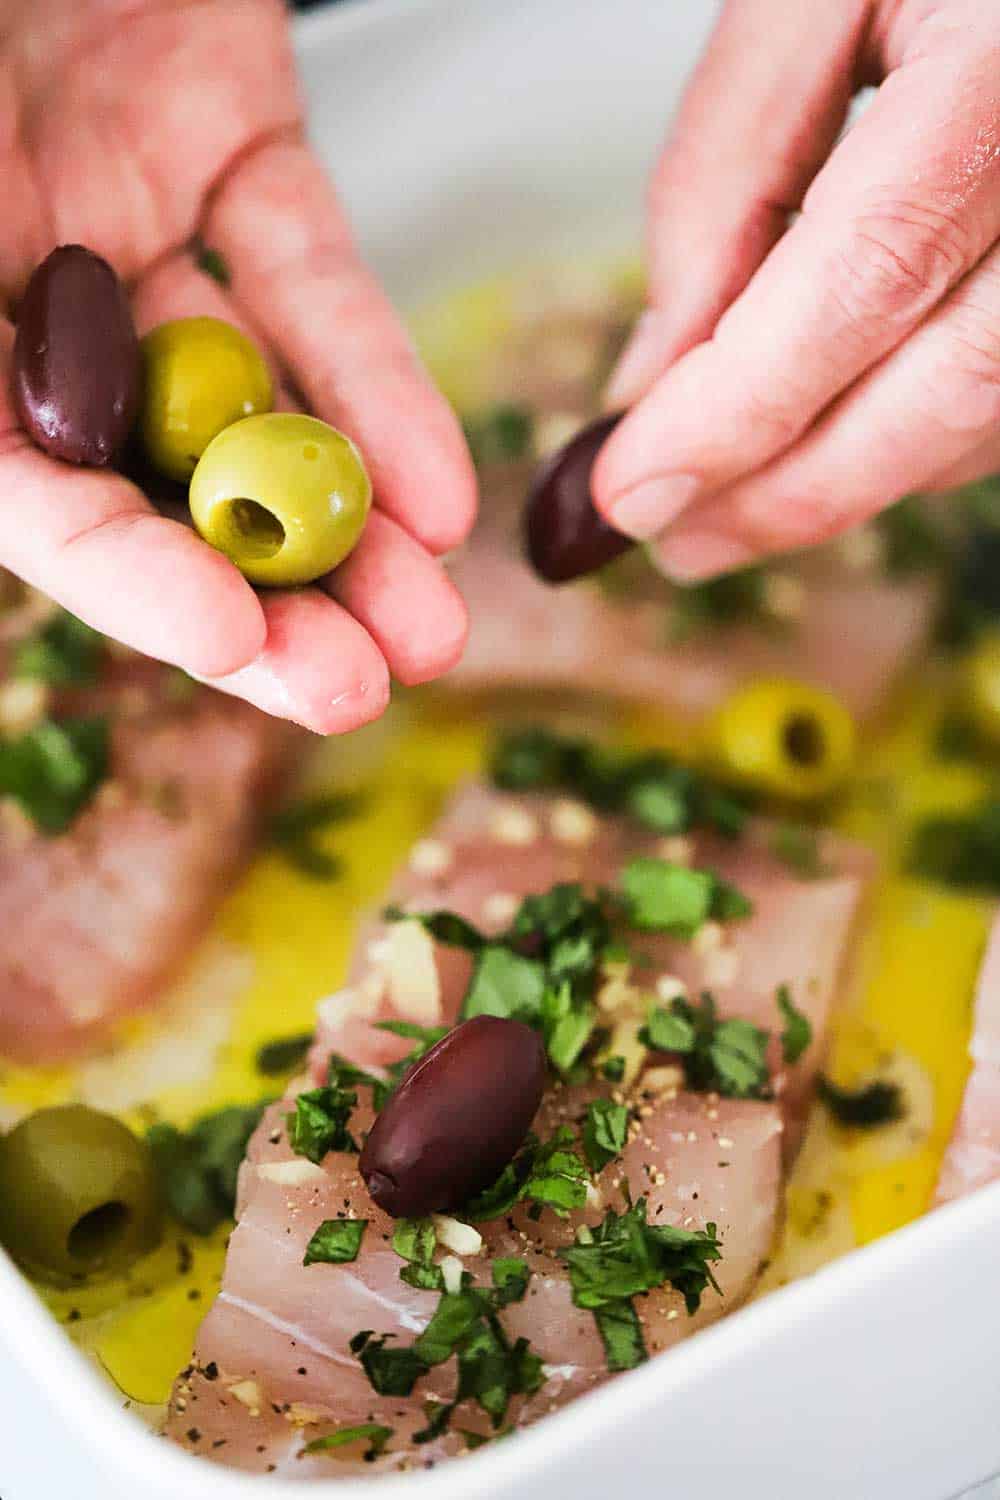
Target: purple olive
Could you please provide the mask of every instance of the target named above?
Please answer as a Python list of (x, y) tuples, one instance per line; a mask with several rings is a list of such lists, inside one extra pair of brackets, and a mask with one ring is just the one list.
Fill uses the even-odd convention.
[(394, 1217), (415, 1217), (458, 1209), (475, 1194), (492, 1185), (522, 1145), (541, 1101), (546, 1075), (545, 1051), (539, 1034), (519, 1021), (480, 1015), (457, 1026), (413, 1067), (376, 1119), (360, 1157), (360, 1170), (373, 1201)]
[(140, 360), (138, 342), (125, 291), (113, 269), (101, 258), (78, 244), (56, 248), (32, 274), (18, 309), (13, 361), (14, 399), (19, 418), (34, 442), (52, 456), (78, 465), (108, 466), (125, 444), (136, 417), (140, 385)]
[(590, 484), (592, 469), (600, 448), (623, 414), (602, 417), (586, 426), (539, 468), (532, 482), (524, 513), (524, 528), (528, 559), (537, 574), (548, 583), (568, 582), (599, 569), (635, 545), (634, 540), (616, 531), (600, 516), (593, 503)]

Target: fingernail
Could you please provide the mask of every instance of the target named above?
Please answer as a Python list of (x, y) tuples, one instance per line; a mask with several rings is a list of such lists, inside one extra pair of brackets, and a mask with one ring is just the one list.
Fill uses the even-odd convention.
[(648, 387), (663, 368), (666, 332), (662, 315), (651, 309), (642, 313), (608, 380), (604, 395), (604, 405), (610, 409), (631, 405)]
[(665, 537), (653, 547), (658, 564), (668, 577), (679, 583), (692, 583), (740, 569), (754, 561), (754, 553), (742, 543), (716, 533), (689, 531), (682, 534)]
[(677, 473), (642, 481), (612, 502), (610, 508), (611, 518), (615, 527), (626, 534), (641, 539), (653, 536), (670, 524), (694, 499), (701, 488), (701, 480), (693, 475)]

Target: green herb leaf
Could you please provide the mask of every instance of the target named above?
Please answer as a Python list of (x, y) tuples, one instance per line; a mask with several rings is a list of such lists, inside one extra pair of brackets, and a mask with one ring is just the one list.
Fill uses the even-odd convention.
[(366, 1440), (371, 1444), (364, 1456), (369, 1462), (380, 1456), (389, 1440), (394, 1434), (394, 1429), (377, 1423), (366, 1423), (353, 1426), (340, 1428), (335, 1432), (313, 1440), (306, 1444), (302, 1450), (306, 1455), (336, 1449), (357, 1441)]
[(589, 1104), (582, 1134), (584, 1150), (592, 1171), (598, 1172), (609, 1162), (621, 1154), (627, 1140), (628, 1112), (625, 1106), (604, 1098), (594, 1100)]
[(748, 918), (753, 912), (753, 904), (747, 896), (735, 887), (715, 877), (711, 903), (710, 916), (717, 921), (726, 922)]
[(196, 262), (197, 268), (226, 289), (231, 285), (231, 277), (228, 266), (221, 252), (211, 247), (203, 246), (198, 251)]
[(325, 880), (335, 878), (343, 867), (339, 858), (318, 845), (317, 836), (329, 828), (358, 816), (365, 806), (367, 799), (359, 793), (338, 793), (304, 799), (288, 805), (272, 818), (269, 829), (269, 841), (272, 847), (280, 851), (287, 861), (310, 878)]
[(518, 1201), (527, 1200), (538, 1207), (549, 1207), (561, 1217), (584, 1204), (589, 1173), (583, 1159), (575, 1152), (573, 1131), (566, 1125), (558, 1128), (543, 1146), (531, 1135), (514, 1160), (507, 1166), (495, 1183), (464, 1206), (462, 1216), (474, 1222), (503, 1217)]
[(494, 1289), (494, 1301), (499, 1308), (524, 1299), (530, 1279), (530, 1272), (527, 1262), (520, 1258), (505, 1257), (493, 1260), (491, 1270)]
[(625, 1057), (615, 1054), (605, 1058), (601, 1065), (602, 1076), (609, 1082), (618, 1083), (624, 1079), (625, 1073)]
[(588, 741), (559, 736), (543, 728), (535, 727), (508, 734), (499, 743), (490, 770), (496, 785), (512, 790), (565, 790), (601, 811), (626, 813), (660, 834), (682, 833), (698, 826), (710, 826), (730, 837), (740, 834), (748, 812), (743, 802), (708, 779), (658, 753), (642, 752), (635, 754), (611, 752)]
[(313, 1033), (308, 1032), (272, 1040), (258, 1048), (255, 1061), (257, 1071), (266, 1076), (281, 1076), (293, 1072), (304, 1062), (313, 1040)]
[(817, 1086), (819, 1097), (839, 1124), (849, 1127), (865, 1129), (877, 1128), (902, 1118), (904, 1111), (902, 1092), (896, 1084), (878, 1080), (856, 1089), (841, 1088), (821, 1075)]
[(481, 949), (462, 1008), (462, 1019), (483, 1015), (531, 1020), (538, 1016), (546, 987), (545, 970), (541, 963), (521, 956), (504, 947), (491, 945)]
[(724, 921), (744, 918), (752, 913), (752, 904), (740, 891), (720, 880), (711, 872), (674, 864), (662, 859), (643, 857), (631, 860), (622, 873), (622, 883), (627, 898), (629, 918), (636, 927), (645, 930), (666, 932), (676, 937), (691, 939), (709, 917)]
[(0, 740), (0, 796), (8, 796), (17, 801), (40, 830), (49, 835), (59, 834), (67, 829), (91, 799), (108, 773), (108, 724), (104, 718), (63, 720), (58, 724), (47, 719), (16, 739)]
[(784, 823), (777, 826), (773, 832), (770, 845), (773, 855), (801, 878), (810, 880), (826, 878), (835, 872), (825, 863), (820, 853), (820, 838), (818, 830), (809, 826)]
[(637, 1312), (631, 1299), (622, 1299), (593, 1309), (594, 1318), (604, 1347), (607, 1367), (612, 1373), (634, 1368), (645, 1361), (648, 1356)]
[[(719, 1289), (710, 1266), (722, 1258), (714, 1223), (698, 1231), (648, 1224), (645, 1200), (641, 1199), (621, 1215), (610, 1209), (600, 1225), (578, 1232), (576, 1243), (558, 1253), (569, 1268), (573, 1302), (580, 1308), (611, 1313), (598, 1323), (609, 1359), (639, 1361), (645, 1356), (637, 1321), (629, 1318), (622, 1305), (638, 1295), (668, 1284), (683, 1295), (689, 1316), (697, 1311), (706, 1288)], [(631, 1364), (616, 1365), (612, 1368), (630, 1368)]]
[(167, 1205), (174, 1217), (188, 1229), (200, 1235), (208, 1235), (234, 1212), (238, 1172), (250, 1139), (270, 1101), (264, 1100), (249, 1106), (233, 1106), (202, 1117), (185, 1133), (168, 1124), (153, 1124), (147, 1137)]
[(336, 1264), (353, 1262), (357, 1258), (368, 1220), (333, 1219), (322, 1222), (308, 1243), (303, 1261), (304, 1266), (319, 1262)]
[(908, 855), (908, 867), (911, 873), (936, 881), (961, 888), (1000, 891), (1000, 800), (988, 799), (967, 814), (937, 816), (927, 819), (916, 830)]
[(375, 1338), (368, 1334), (359, 1349), (354, 1347), (363, 1336), (357, 1334), (351, 1346), (359, 1356), (360, 1362), (370, 1383), (377, 1394), (392, 1396), (410, 1396), (417, 1380), (427, 1373), (428, 1365), (411, 1347), (395, 1345), (390, 1342), (391, 1335)]
[(396, 1221), (392, 1242), (393, 1250), (409, 1264), (400, 1270), (400, 1279), (413, 1287), (423, 1290), (443, 1290), (443, 1280), (440, 1268), (432, 1262), (437, 1243), (437, 1235), (433, 1222), (429, 1219), (410, 1220), (401, 1219)]
[(357, 1102), (356, 1091), (333, 1084), (300, 1093), (295, 1100), (295, 1112), (287, 1116), (289, 1142), (294, 1152), (320, 1164), (329, 1151), (357, 1153), (358, 1147), (347, 1128), (350, 1117)]
[(796, 1008), (792, 1000), (790, 988), (786, 985), (781, 985), (777, 991), (776, 998), (778, 1007), (786, 1023), (781, 1035), (782, 1052), (784, 1061), (789, 1064), (796, 1063), (809, 1046), (812, 1039), (812, 1027), (809, 1018), (801, 1011)]
[(105, 648), (103, 636), (67, 611), (61, 611), (38, 632), (20, 643), (13, 652), (12, 668), (14, 677), (36, 679), (54, 686), (81, 686), (93, 684), (98, 678)]
[(525, 406), (505, 402), (496, 404), (479, 413), (466, 417), (463, 422), (467, 442), (475, 464), (479, 467), (513, 461), (526, 455), (530, 450), (534, 426), (534, 417), (531, 409)]
[(647, 1047), (681, 1054), (688, 1088), (701, 1092), (717, 1092), (730, 1097), (766, 1097), (769, 1086), (767, 1055), (769, 1033), (740, 1018), (719, 1020), (713, 996), (705, 992), (697, 1005), (684, 998), (675, 998), (668, 1010), (657, 1007), (652, 1012), (639, 1037)]

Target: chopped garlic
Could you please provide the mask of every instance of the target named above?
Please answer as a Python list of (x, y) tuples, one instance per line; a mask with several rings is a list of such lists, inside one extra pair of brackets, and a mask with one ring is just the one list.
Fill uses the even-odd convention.
[(686, 988), (682, 981), (676, 976), (671, 974), (663, 974), (656, 981), (655, 988), (657, 996), (663, 1001), (668, 1003), (676, 999), (685, 997)]
[(802, 580), (787, 572), (775, 571), (768, 575), (764, 584), (764, 602), (768, 613), (777, 620), (791, 622), (799, 620), (803, 613), (806, 602), (806, 590)]
[(490, 832), (497, 842), (514, 846), (527, 846), (536, 841), (539, 834), (538, 820), (525, 809), (514, 804), (509, 804), (498, 809), (493, 816), (490, 825)]
[(684, 1073), (682, 1068), (674, 1063), (648, 1069), (642, 1076), (642, 1083), (643, 1089), (652, 1093), (663, 1093), (676, 1091), (680, 1089), (684, 1082)]
[(723, 942), (724, 932), (720, 923), (710, 920), (703, 923), (692, 939), (692, 950), (700, 957), (706, 957), (718, 949)]
[(705, 968), (704, 981), (710, 988), (719, 989), (731, 987), (736, 981), (740, 967), (738, 954), (734, 948), (721, 948), (708, 956)]
[(563, 410), (556, 410), (539, 418), (535, 425), (533, 440), (535, 456), (544, 459), (562, 447), (578, 433), (585, 420), (580, 414)]
[(550, 818), (551, 832), (558, 842), (581, 847), (590, 843), (596, 834), (598, 822), (593, 812), (581, 802), (572, 799), (565, 798), (557, 800), (553, 807)]
[(464, 1267), (462, 1262), (456, 1255), (450, 1255), (443, 1258), (439, 1264), (446, 1292), (453, 1295), (461, 1292)]
[(327, 1414), (318, 1409), (310, 1407), (298, 1402), (292, 1402), (283, 1413), (286, 1420), (296, 1426), (302, 1426), (313, 1425), (327, 1419)]
[(885, 557), (885, 542), (875, 527), (863, 526), (850, 530), (838, 539), (835, 545), (839, 556), (846, 566), (853, 571), (864, 572), (881, 568)]
[(520, 905), (519, 898), (513, 893), (498, 891), (487, 897), (482, 908), (482, 920), (491, 927), (502, 928), (507, 926), (513, 919)]
[(261, 1163), (257, 1168), (258, 1177), (288, 1187), (295, 1187), (326, 1180), (326, 1175), (320, 1166), (305, 1159), (297, 1158), (293, 1160)]
[(410, 854), (409, 867), (415, 874), (432, 877), (442, 874), (448, 869), (453, 860), (453, 850), (440, 840), (423, 839), (416, 842)]
[(458, 1256), (475, 1255), (482, 1249), (483, 1241), (478, 1231), (471, 1225), (446, 1215), (436, 1214), (431, 1216), (436, 1229), (439, 1243)]
[(232, 1385), (228, 1388), (231, 1395), (249, 1410), (251, 1416), (259, 1416), (262, 1402), (262, 1392), (257, 1380), (247, 1379)]
[(603, 1207), (604, 1203), (603, 1195), (599, 1187), (593, 1181), (588, 1181), (586, 1188), (586, 1206), (595, 1210), (599, 1210)]
[(389, 934), (390, 951), (385, 966), (385, 979), (393, 1006), (401, 1017), (418, 1025), (429, 1026), (439, 1024), (442, 1018), (441, 989), (432, 939), (419, 921), (407, 920), (393, 925)]
[(671, 863), (681, 865), (689, 865), (692, 859), (694, 851), (693, 840), (683, 835), (673, 835), (659, 840), (656, 847), (658, 856)]
[(637, 1020), (619, 1021), (614, 1027), (602, 1056), (621, 1056), (624, 1060), (624, 1073), (621, 1085), (626, 1087), (636, 1079), (641, 1071), (647, 1056), (647, 1049), (638, 1037), (642, 1022)]
[(35, 727), (45, 716), (49, 708), (50, 691), (46, 683), (33, 679), (14, 679), (0, 687), (0, 731), (12, 737), (25, 733)]

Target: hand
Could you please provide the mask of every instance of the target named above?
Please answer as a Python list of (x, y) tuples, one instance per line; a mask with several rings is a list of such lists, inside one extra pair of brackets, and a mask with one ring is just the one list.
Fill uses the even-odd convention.
[[(353, 556), (316, 588), (257, 596), (234, 567), (186, 527), (155, 512), (135, 486), (107, 471), (74, 469), (47, 459), (18, 428), (8, 393), (13, 328), (0, 318), (0, 562), (103, 631), (321, 733), (346, 731), (380, 715), (388, 700), (390, 673), (412, 685), (448, 669), (461, 653), (466, 627), (465, 607), (434, 556), (461, 541), (473, 521), (476, 484), (459, 426), (422, 371), (389, 305), (358, 259), (330, 184), (305, 144), (284, 6), (272, 0), (0, 0), (0, 179), (5, 187), (0, 229), (0, 289), (15, 301), (33, 268), (57, 243), (81, 242), (106, 257), (130, 285), (139, 333), (170, 317), (208, 313), (247, 328), (270, 354), (286, 407), (291, 387), (302, 392), (313, 412), (346, 430), (359, 443), (372, 473), (377, 507)], [(198, 269), (189, 247), (196, 234), (221, 253), (233, 278), (228, 292)]]
[[(1000, 2), (990, 0), (729, 0), (659, 164), (651, 196), (650, 305), (611, 382), (609, 402), (635, 405), (600, 455), (593, 482), (598, 507), (620, 529), (639, 538), (657, 537), (664, 570), (681, 581), (699, 579), (751, 563), (767, 553), (808, 546), (852, 526), (913, 489), (944, 489), (1000, 468), (1000, 120), (996, 105), (1000, 47)], [(855, 88), (884, 79), (875, 100), (839, 144), (834, 145)]]

